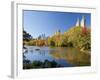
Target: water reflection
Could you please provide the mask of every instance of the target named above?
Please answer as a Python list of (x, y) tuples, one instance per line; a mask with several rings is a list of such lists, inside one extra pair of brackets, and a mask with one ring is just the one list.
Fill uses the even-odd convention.
[[(80, 66), (89, 66), (90, 64), (90, 55), (85, 54), (81, 52), (77, 49), (73, 48), (59, 47), (44, 47), (30, 46), (26, 46), (27, 50), (24, 52), (23, 59), (24, 60), (23, 63), (24, 67), (22, 68), (26, 69), (28, 69), (24, 66), (27, 65), (29, 69), (29, 65), (31, 69), (32, 68), (49, 68), (55, 67), (52, 65), (52, 62), (56, 64), (55, 68), (56, 67), (65, 67)], [(31, 61), (29, 62), (31, 63), (25, 63), (25, 61), (28, 62), (27, 60)], [(39, 64), (37, 67), (36, 67), (35, 63), (36, 65), (36, 61), (38, 65)], [(46, 66), (45, 65), (47, 66), (48, 63), (48, 67), (44, 67)], [(41, 66), (40, 64), (41, 62)]]

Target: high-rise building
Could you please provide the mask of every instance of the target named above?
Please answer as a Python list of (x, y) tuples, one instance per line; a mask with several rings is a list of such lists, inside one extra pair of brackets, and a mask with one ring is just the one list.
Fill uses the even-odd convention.
[(85, 16), (82, 16), (81, 22), (79, 18), (78, 18), (75, 26), (86, 27), (86, 21)]
[(81, 22), (78, 17), (75, 27), (76, 26), (77, 27), (78, 26), (82, 27), (82, 32), (85, 33), (86, 33), (87, 29), (86, 26), (86, 20), (85, 16), (82, 16)]
[(76, 26), (80, 26), (80, 21), (78, 17), (75, 27)]
[(55, 33), (55, 35), (60, 35), (61, 33), (60, 29), (59, 31), (58, 29)]
[(82, 16), (81, 25), (81, 27), (86, 27), (86, 21), (85, 16)]

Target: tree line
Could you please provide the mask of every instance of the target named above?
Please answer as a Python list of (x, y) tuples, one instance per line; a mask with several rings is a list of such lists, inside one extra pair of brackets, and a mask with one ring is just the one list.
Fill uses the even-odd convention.
[(59, 47), (73, 47), (82, 49), (86, 50), (90, 50), (91, 48), (91, 33), (89, 32), (91, 32), (89, 28), (87, 28), (87, 30), (85, 34), (83, 33), (82, 32), (82, 27), (78, 26), (77, 26), (75, 27), (74, 27), (68, 30), (62, 34), (60, 31), (58, 33), (53, 35), (53, 36), (45, 38), (46, 39), (42, 39), (39, 35), (39, 38), (35, 39), (33, 39), (31, 35), (25, 31), (23, 31), (23, 41), (25, 45), (38, 46), (44, 46)]

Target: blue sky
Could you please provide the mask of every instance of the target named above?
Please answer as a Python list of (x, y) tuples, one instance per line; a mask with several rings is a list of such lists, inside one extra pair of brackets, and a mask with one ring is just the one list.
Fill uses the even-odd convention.
[(23, 24), (24, 30), (25, 30), (33, 36), (33, 38), (37, 38), (39, 35), (44, 34), (47, 36), (51, 36), (58, 30), (62, 31), (60, 32), (63, 33), (72, 27), (74, 27), (76, 23), (78, 17), (81, 21), (82, 16), (85, 16), (86, 18), (86, 26), (89, 27), (91, 26), (91, 14), (89, 13), (75, 13), (71, 12), (73, 13), (69, 12), (61, 12), (45, 11), (35, 11), (27, 10), (23, 10)]

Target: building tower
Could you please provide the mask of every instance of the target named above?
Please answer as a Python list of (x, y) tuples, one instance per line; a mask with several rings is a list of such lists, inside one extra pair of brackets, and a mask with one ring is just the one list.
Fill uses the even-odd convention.
[(86, 24), (86, 20), (85, 16), (82, 16), (81, 24), (82, 30), (82, 31), (85, 35), (87, 31)]
[(86, 21), (85, 16), (82, 16), (81, 25), (81, 27), (86, 27)]
[(61, 33), (60, 29), (59, 31), (58, 29), (55, 33), (55, 35), (60, 35)]
[(78, 26), (82, 27), (82, 33), (84, 33), (84, 35), (87, 31), (86, 24), (86, 20), (85, 16), (82, 16), (81, 22), (78, 17), (75, 27), (76, 26), (77, 27)]
[(75, 27), (76, 26), (80, 26), (80, 21), (78, 17)]

